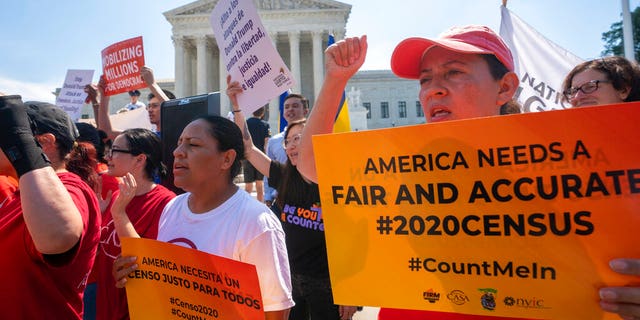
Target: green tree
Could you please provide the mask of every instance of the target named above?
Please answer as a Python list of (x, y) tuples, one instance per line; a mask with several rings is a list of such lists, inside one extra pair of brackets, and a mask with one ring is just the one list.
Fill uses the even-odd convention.
[[(624, 47), (622, 21), (620, 21), (612, 24), (609, 31), (602, 33), (602, 39), (605, 43), (605, 49), (600, 53), (604, 56), (609, 55), (613, 55), (624, 56)], [(636, 7), (631, 13), (634, 44), (634, 51), (636, 62), (638, 57), (640, 57), (640, 7)]]

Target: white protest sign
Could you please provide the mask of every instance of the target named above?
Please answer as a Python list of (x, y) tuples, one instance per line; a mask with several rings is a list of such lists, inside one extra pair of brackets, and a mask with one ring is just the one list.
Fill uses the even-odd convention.
[(56, 99), (56, 106), (57, 106), (66, 112), (73, 121), (78, 121), (81, 115), (81, 110), (87, 96), (87, 95), (84, 91), (84, 87), (88, 84), (90, 84), (95, 70), (68, 70), (63, 86)]
[(222, 0), (217, 3), (210, 16), (210, 20), (219, 49), (225, 63), (227, 73), (231, 75), (232, 81), (239, 81), (245, 92), (238, 96), (238, 103), (245, 114), (248, 114), (263, 106), (275, 97), (292, 87), (294, 82), (289, 70), (281, 58), (261, 21), (256, 8), (252, 0)]

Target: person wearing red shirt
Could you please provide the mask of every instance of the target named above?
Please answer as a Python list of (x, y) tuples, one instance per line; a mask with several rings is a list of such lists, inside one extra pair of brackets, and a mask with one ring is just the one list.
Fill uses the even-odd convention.
[(4, 287), (17, 290), (3, 290), (0, 294), (0, 307), (4, 319), (82, 319), (83, 311), (82, 297), (88, 276), (93, 264), (99, 238), (100, 216), (97, 198), (93, 190), (75, 174), (67, 171), (65, 167), (65, 159), (74, 149), (77, 130), (64, 111), (48, 103), (34, 102), (23, 103), (20, 96), (6, 96), (0, 93), (0, 147), (3, 152), (0, 156), (0, 168), (6, 168), (8, 163), (12, 166), (19, 181), (19, 189), (14, 196), (0, 205), (0, 251), (11, 259), (0, 265), (0, 273)]
[(120, 241), (115, 228), (112, 211), (125, 211), (140, 237), (156, 239), (158, 231), (158, 222), (161, 214), (166, 204), (175, 197), (174, 193), (163, 186), (154, 182), (155, 176), (164, 177), (167, 169), (161, 161), (162, 155), (162, 148), (160, 138), (154, 133), (147, 129), (136, 128), (125, 130), (114, 139), (112, 147), (105, 157), (108, 162), (108, 175), (116, 177), (122, 177), (128, 184), (135, 183), (136, 187), (134, 192), (120, 190), (115, 192), (103, 214), (103, 219), (100, 243), (94, 270), (97, 280), (96, 319), (128, 319), (129, 315), (125, 289), (115, 287), (116, 282), (112, 274), (112, 267), (115, 260), (121, 253)]

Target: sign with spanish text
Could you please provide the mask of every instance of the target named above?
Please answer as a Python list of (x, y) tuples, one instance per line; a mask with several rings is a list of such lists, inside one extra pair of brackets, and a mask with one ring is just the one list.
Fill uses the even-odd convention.
[(640, 114), (640, 102), (612, 106), (592, 107), (437, 123), (388, 129), (314, 136), (313, 140), (323, 211), (334, 300), (341, 305), (361, 305), (539, 319), (618, 319), (599, 307), (598, 289), (605, 286), (640, 285), (637, 277), (615, 273), (608, 266), (609, 261), (616, 258), (640, 258), (640, 141), (635, 135)]
[(136, 37), (116, 43), (102, 50), (102, 57), (103, 73), (106, 79), (106, 86), (105, 95), (109, 96), (137, 89), (145, 88), (147, 85), (142, 79), (140, 73), (141, 68), (145, 65), (143, 43), (142, 37)]
[(131, 319), (247, 319), (264, 320), (264, 313), (258, 279), (255, 266), (196, 250), (150, 239), (138, 238), (121, 238), (122, 256), (136, 256), (138, 268), (127, 277), (126, 291)]
[(91, 83), (94, 74), (94, 70), (72, 70), (68, 70), (62, 87), (56, 98), (56, 105), (67, 113), (71, 119), (75, 122), (81, 117), (82, 107), (84, 105), (87, 94), (84, 90), (85, 86)]
[(220, 53), (226, 67), (226, 72), (231, 75), (232, 81), (239, 81), (244, 91), (243, 94), (238, 95), (238, 103), (245, 114), (250, 114), (293, 86), (294, 82), (289, 70), (277, 51), (259, 16), (253, 1), (249, 0), (222, 0), (217, 3), (210, 16), (210, 20)]

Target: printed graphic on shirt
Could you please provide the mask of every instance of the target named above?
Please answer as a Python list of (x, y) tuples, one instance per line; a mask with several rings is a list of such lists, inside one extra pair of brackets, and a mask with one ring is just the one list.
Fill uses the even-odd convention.
[(324, 225), (320, 203), (316, 202), (309, 208), (297, 207), (289, 204), (285, 204), (281, 214), (280, 218), (283, 223), (286, 223), (299, 226), (303, 228), (320, 231), (324, 231)]

